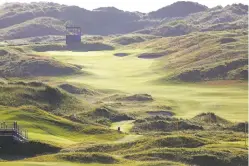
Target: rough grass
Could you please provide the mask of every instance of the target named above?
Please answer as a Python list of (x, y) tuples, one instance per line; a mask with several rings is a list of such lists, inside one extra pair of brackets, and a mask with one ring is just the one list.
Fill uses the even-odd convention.
[(78, 52), (91, 51), (111, 50), (115, 49), (114, 48), (112, 45), (103, 43), (104, 42), (85, 42), (85, 41), (81, 43), (80, 44), (68, 46), (64, 44), (60, 43), (60, 44), (41, 44), (29, 46), (26, 47), (29, 49), (31, 49), (38, 52), (53, 51), (74, 51)]
[(16, 107), (26, 105), (32, 105), (44, 110), (52, 112), (56, 114), (63, 115), (70, 114), (73, 112), (77, 112), (81, 110), (86, 110), (90, 108), (88, 104), (82, 102), (76, 98), (66, 93), (59, 90), (59, 89), (55, 88), (42, 84), (36, 86), (32, 86), (32, 83), (28, 84), (25, 84), (25, 82), (19, 82), (15, 83), (9, 84), (4, 84), (0, 85), (0, 104), (5, 106), (9, 106)]
[(5, 77), (24, 77), (45, 76), (58, 76), (74, 74), (79, 73), (81, 68), (78, 66), (71, 65), (64, 63), (59, 62), (52, 59), (37, 56), (33, 55), (29, 55), (18, 48), (13, 48), (3, 47), (5, 48), (0, 48), (0, 57), (1, 55), (0, 62), (1, 66), (0, 67), (0, 76)]
[[(109, 126), (114, 122), (124, 121), (128, 120), (132, 120), (133, 118), (133, 117), (124, 113), (121, 113), (119, 112), (106, 107), (100, 107), (98, 108), (97, 108), (87, 112), (78, 114), (79, 119), (88, 119), (89, 121), (93, 121), (100, 124), (104, 125)], [(116, 128), (115, 130), (117, 130)]]
[(97, 163), (110, 164), (114, 164), (119, 162), (119, 160), (117, 158), (113, 157), (110, 155), (98, 153), (90, 153), (73, 152), (69, 153), (60, 153), (52, 155), (36, 157), (37, 158), (27, 159), (30, 161), (48, 162), (63, 161), (81, 163)]
[(135, 43), (139, 43), (149, 40), (157, 38), (161, 38), (156, 36), (150, 35), (134, 34), (127, 34), (129, 35), (115, 36), (114, 38), (108, 39), (110, 40), (109, 42), (114, 44), (121, 45), (129, 45)]
[(160, 149), (152, 150), (145, 152), (136, 154), (132, 154), (126, 155), (126, 159), (127, 158), (135, 160), (162, 160), (166, 159), (176, 161), (186, 161), (190, 164), (197, 164), (203, 166), (207, 166), (211, 164), (224, 166), (241, 165), (246, 165), (248, 159), (247, 152), (246, 150), (238, 150), (234, 149), (229, 151), (226, 149), (203, 149), (199, 148), (193, 149), (180, 149), (182, 148), (176, 149), (162, 148)]
[(79, 94), (88, 95), (92, 96), (93, 95), (99, 94), (100, 93), (96, 91), (89, 88), (83, 88), (79, 87), (69, 84), (62, 84), (58, 86), (60, 87), (60, 88), (72, 94)]
[[(193, 33), (189, 35), (179, 37), (171, 38), (165, 38), (153, 40), (136, 45), (136, 47), (143, 48), (149, 48), (153, 49), (155, 53), (161, 53), (158, 51), (165, 51), (170, 53), (166, 56), (164, 56), (162, 60), (161, 59), (158, 65), (167, 73), (167, 79), (175, 79), (185, 81), (195, 82), (196, 81), (224, 79), (247, 79), (240, 70), (237, 69), (248, 65), (247, 60), (248, 53), (247, 50), (247, 37), (240, 31), (236, 31), (234, 42), (221, 42), (233, 33), (224, 31), (225, 32), (197, 33)], [(233, 77), (229, 72), (233, 72)]]

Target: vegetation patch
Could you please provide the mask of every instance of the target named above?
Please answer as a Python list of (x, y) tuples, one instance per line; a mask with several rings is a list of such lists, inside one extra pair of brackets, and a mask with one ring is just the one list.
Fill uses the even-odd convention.
[(191, 121), (173, 118), (167, 117), (169, 118), (165, 117), (155, 116), (156, 117), (152, 117), (143, 119), (136, 120), (134, 124), (135, 124), (132, 130), (136, 132), (143, 131), (141, 132), (156, 131), (161, 131), (166, 132), (182, 130), (203, 130), (203, 127), (197, 124), (192, 123)]
[(133, 101), (144, 102), (153, 101), (153, 99), (151, 95), (147, 94), (134, 94), (136, 95), (126, 96), (120, 96), (116, 98), (116, 100), (123, 101)]
[(0, 105), (16, 107), (21, 106), (30, 105), (35, 106), (41, 109), (61, 115), (70, 114), (73, 112), (77, 112), (81, 110), (84, 110), (88, 108), (87, 104), (82, 102), (76, 98), (70, 95), (65, 92), (63, 92), (56, 88), (51, 87), (47, 85), (42, 84), (38, 86), (37, 83), (32, 83), (18, 82), (20, 83), (8, 84), (4, 84), (0, 85)]
[[(187, 149), (179, 148), (160, 148), (162, 149), (157, 149), (135, 154), (130, 154), (125, 156), (125, 158), (129, 159), (138, 160), (158, 160), (164, 160), (179, 161), (191, 164), (196, 164), (201, 166), (216, 165), (226, 166), (241, 165), (246, 165), (248, 158), (247, 153), (246, 151), (233, 149), (233, 151), (227, 151), (224, 149), (220, 149), (214, 150), (216, 149), (196, 148)], [(240, 155), (237, 154), (240, 153)]]
[(91, 95), (91, 96), (99, 93), (95, 91), (87, 88), (83, 88), (77, 87), (73, 85), (69, 84), (62, 84), (58, 86), (60, 87), (60, 88), (70, 93), (74, 94), (78, 94)]
[(83, 42), (79, 44), (70, 45), (58, 44), (51, 44), (35, 45), (31, 46), (31, 49), (38, 52), (55, 51), (75, 51), (79, 52), (94, 51), (108, 50), (112, 50), (115, 48), (112, 46), (104, 43), (98, 42)]
[(145, 35), (137, 34), (133, 33), (135, 34), (126, 35), (118, 36), (119, 37), (115, 37), (109, 41), (112, 43), (113, 43), (121, 45), (128, 45), (136, 43), (140, 43), (145, 41), (153, 39), (158, 38), (158, 37), (151, 35)]
[(171, 117), (175, 115), (176, 114), (170, 111), (149, 111), (146, 113), (152, 116), (167, 116)]
[(122, 113), (119, 112), (105, 107), (99, 107), (101, 108), (97, 108), (92, 111), (79, 115), (80, 116), (89, 118), (93, 120), (95, 120), (95, 122), (106, 125), (110, 126), (112, 122), (116, 122), (128, 120), (133, 120), (133, 117), (130, 116), (126, 114)]
[(118, 159), (115, 158), (109, 155), (105, 154), (99, 154), (95, 153), (91, 154), (77, 153), (69, 153), (67, 154), (58, 154), (57, 157), (63, 160), (76, 162), (87, 163), (102, 163), (109, 164), (118, 163)]
[(86, 163), (92, 163), (111, 164), (120, 163), (119, 159), (107, 154), (97, 153), (89, 153), (75, 152), (71, 152), (69, 153), (60, 153), (52, 155), (47, 155), (36, 157), (28, 160), (31, 161), (47, 162), (50, 161), (65, 161), (69, 162)]
[(38, 56), (28, 56), (27, 54), (20, 52), (16, 50), (8, 49), (9, 50), (3, 49), (2, 48), (3, 55), (1, 56), (0, 63), (0, 76), (5, 77), (24, 77), (45, 76), (55, 76), (68, 75), (73, 74), (80, 73), (81, 68), (77, 67), (78, 66), (71, 65), (56, 61), (56, 60), (45, 58)]
[(211, 123), (220, 124), (228, 124), (232, 123), (228, 121), (227, 120), (222, 118), (218, 116), (213, 113), (202, 113), (198, 115), (191, 119), (193, 120), (201, 123), (205, 122), (203, 123), (208, 123), (213, 124)]
[(161, 148), (165, 147), (172, 148), (193, 148), (200, 147), (204, 145), (207, 145), (209, 142), (203, 139), (197, 138), (199, 137), (189, 136), (178, 135), (166, 136), (161, 136), (157, 135), (159, 136), (153, 136), (146, 138), (139, 139), (139, 140), (121, 143), (111, 144), (99, 144), (86, 146), (84, 145), (77, 145), (73, 147), (68, 148), (61, 150), (64, 152), (74, 152), (72, 151), (81, 152), (94, 152), (113, 153), (117, 153), (126, 154), (128, 153), (142, 151), (150, 149)]
[[(218, 64), (215, 66), (214, 66), (207, 68), (202, 69), (204, 70), (199, 69), (195, 69), (184, 71), (173, 77), (176, 79), (178, 79), (182, 81), (186, 81), (190, 82), (199, 81), (211, 80), (220, 79), (229, 79), (229, 72), (233, 70), (235, 70), (248, 64), (248, 60), (246, 59), (236, 59), (236, 60), (228, 62), (227, 62), (224, 64)], [(243, 77), (242, 75), (241, 79), (247, 79), (247, 77)]]
[(184, 147), (187, 148), (194, 148), (202, 146), (206, 144), (207, 144), (207, 142), (203, 140), (194, 137), (186, 136), (169, 136), (167, 137), (159, 138), (153, 141), (151, 144), (155, 145), (157, 147), (161, 147), (178, 148)]
[(163, 56), (165, 56), (169, 53), (165, 52), (161, 52), (163, 53), (143, 53), (139, 55), (138, 54), (138, 58), (150, 59), (159, 58)]
[(228, 128), (228, 129), (239, 132), (243, 132), (248, 133), (248, 122), (243, 122), (245, 123), (241, 122), (239, 123), (237, 123)]

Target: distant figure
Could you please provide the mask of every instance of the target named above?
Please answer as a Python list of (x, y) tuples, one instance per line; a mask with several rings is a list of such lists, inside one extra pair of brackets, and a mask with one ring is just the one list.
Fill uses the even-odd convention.
[(118, 127), (118, 131), (120, 131), (120, 127)]

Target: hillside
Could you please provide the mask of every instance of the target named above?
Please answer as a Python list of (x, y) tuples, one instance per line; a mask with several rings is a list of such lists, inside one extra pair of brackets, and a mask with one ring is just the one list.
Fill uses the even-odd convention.
[(65, 23), (57, 19), (50, 17), (39, 17), (31, 20), (25, 21), (26, 22), (20, 24), (16, 24), (6, 28), (1, 29), (2, 34), (1, 35), (0, 37), (5, 39), (6, 40), (16, 39), (23, 38), (27, 38), (37, 36), (46, 36), (51, 34), (56, 35), (62, 35), (66, 33), (66, 29), (64, 24)]
[(156, 18), (161, 18), (161, 19), (165, 18), (180, 17), (184, 17), (189, 15), (190, 14), (199, 12), (204, 11), (208, 9), (209, 8), (205, 6), (200, 4), (187, 1), (179, 1), (163, 8), (156, 10), (158, 11), (151, 12), (149, 13), (149, 17)]
[[(1, 16), (0, 14), (1, 29), (11, 27), (10, 31), (16, 31), (14, 25), (25, 24), (25, 22), (28, 24), (33, 23), (30, 20), (36, 19), (40, 17), (44, 17), (58, 20), (52, 23), (56, 25), (46, 25), (50, 27), (55, 26), (60, 26), (62, 22), (76, 25), (81, 26), (83, 30), (83, 34), (91, 34), (106, 35), (111, 34), (126, 33), (137, 30), (141, 27), (143, 28), (149, 25), (153, 25), (154, 23), (150, 21), (143, 20), (139, 21), (141, 19), (140, 15), (135, 13), (109, 9), (103, 10), (98, 9), (98, 10), (89, 11), (75, 6), (69, 6), (61, 5), (53, 3), (33, 3), (29, 4), (21, 3), (9, 3), (1, 6), (0, 10)], [(52, 35), (59, 34), (60, 30), (56, 31), (52, 31), (48, 34)], [(33, 28), (38, 29), (41, 27), (37, 25), (38, 26)], [(42, 34), (42, 32), (38, 32), (38, 34)], [(81, 17), (74, 17), (76, 16), (83, 16)], [(18, 25), (23, 26), (25, 25)]]
[(81, 27), (83, 31), (83, 34), (94, 35), (101, 35), (124, 34), (133, 32), (137, 32), (147, 34), (152, 34), (162, 36), (177, 36), (186, 34), (195, 31), (218, 31), (226, 29), (239, 29), (247, 27), (248, 10), (246, 5), (240, 4), (236, 4), (224, 7), (217, 7), (209, 9), (207, 7), (197, 3), (181, 1), (149, 13), (144, 13), (123, 11), (112, 7), (103, 7), (91, 11), (79, 7), (73, 6), (60, 5), (55, 3), (46, 3), (42, 2), (36, 3), (7, 3), (1, 6), (0, 7), (0, 38), (6, 40), (40, 36), (57, 35), (65, 35), (65, 25), (76, 25)]
[(171, 36), (178, 36), (188, 34), (192, 32), (218, 31), (229, 30), (242, 29), (246, 29), (248, 26), (248, 6), (241, 4), (234, 4), (234, 5), (223, 7), (217, 7), (209, 9), (188, 15), (184, 17), (172, 18), (164, 21), (159, 25), (141, 30), (137, 31), (137, 33), (157, 35), (166, 37)]
[(24, 53), (26, 52), (21, 48), (17, 48), (4, 47), (0, 48), (0, 57), (1, 55), (0, 62), (1, 66), (0, 67), (0, 77), (24, 77), (45, 76), (49, 76), (68, 75), (73, 74), (80, 73), (81, 68), (78, 66), (71, 65), (64, 63), (59, 62), (51, 59), (42, 57), (28, 53)]
[[(177, 37), (156, 39), (137, 44), (129, 47), (152, 49), (146, 53), (148, 58), (156, 58), (161, 57), (160, 61), (157, 64), (157, 70), (164, 71), (166, 75), (165, 80), (177, 80), (193, 82), (197, 81), (220, 80), (226, 79), (230, 80), (237, 79), (248, 80), (248, 46), (247, 31), (238, 31), (232, 31), (214, 32), (192, 33), (188, 35)], [(144, 58), (141, 56), (146, 54), (142, 54), (137, 57)]]
[(15, 107), (26, 106), (26, 105), (30, 106), (34, 106), (43, 110), (59, 115), (70, 115), (74, 113), (85, 111), (91, 109), (90, 105), (85, 102), (79, 100), (73, 96), (63, 92), (56, 88), (51, 87), (45, 84), (37, 82), (31, 82), (27, 83), (23, 82), (10, 82), (6, 84), (5, 83), (0, 85), (0, 89), (1, 93), (0, 98), (0, 105), (4, 106)]

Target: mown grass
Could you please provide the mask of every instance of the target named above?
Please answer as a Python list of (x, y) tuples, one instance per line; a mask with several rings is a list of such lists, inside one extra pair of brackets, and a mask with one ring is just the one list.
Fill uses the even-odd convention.
[[(154, 80), (159, 80), (165, 77), (164, 71), (158, 69), (158, 63), (162, 60), (154, 59), (140, 59), (135, 57), (142, 52), (146, 52), (146, 49), (137, 49), (133, 50), (129, 49), (120, 49), (122, 50), (95, 52), (86, 52), (82, 53), (70, 52), (48, 52), (41, 55), (50, 56), (61, 61), (84, 66), (83, 70), (91, 73), (91, 75), (85, 76), (80, 76), (66, 77), (65, 80), (68, 83), (83, 83), (89, 85), (97, 89), (107, 89), (115, 91), (121, 91), (132, 94), (149, 94), (153, 96), (154, 101), (149, 104), (143, 104), (142, 110), (137, 104), (131, 105), (126, 105), (121, 109), (139, 115), (145, 114), (146, 111), (150, 111), (158, 106), (169, 106), (173, 108), (173, 112), (180, 117), (189, 118), (203, 112), (213, 112), (227, 119), (235, 121), (246, 120), (247, 118), (247, 82), (243, 82), (235, 81), (231, 84), (227, 85), (227, 81), (219, 81), (219, 86), (211, 83), (207, 86), (203, 83), (182, 83), (178, 82), (174, 83), (158, 81), (155, 84)], [(120, 52), (125, 52), (131, 54), (124, 57), (117, 57), (113, 55)], [(50, 82), (58, 82), (62, 80), (55, 78), (50, 78)]]
[(120, 131), (124, 132), (128, 132), (126, 133), (130, 132), (131, 128), (132, 130), (133, 124), (133, 120), (127, 120), (129, 121), (124, 121), (112, 123), (111, 129), (117, 130), (118, 128), (119, 127), (120, 127)]

